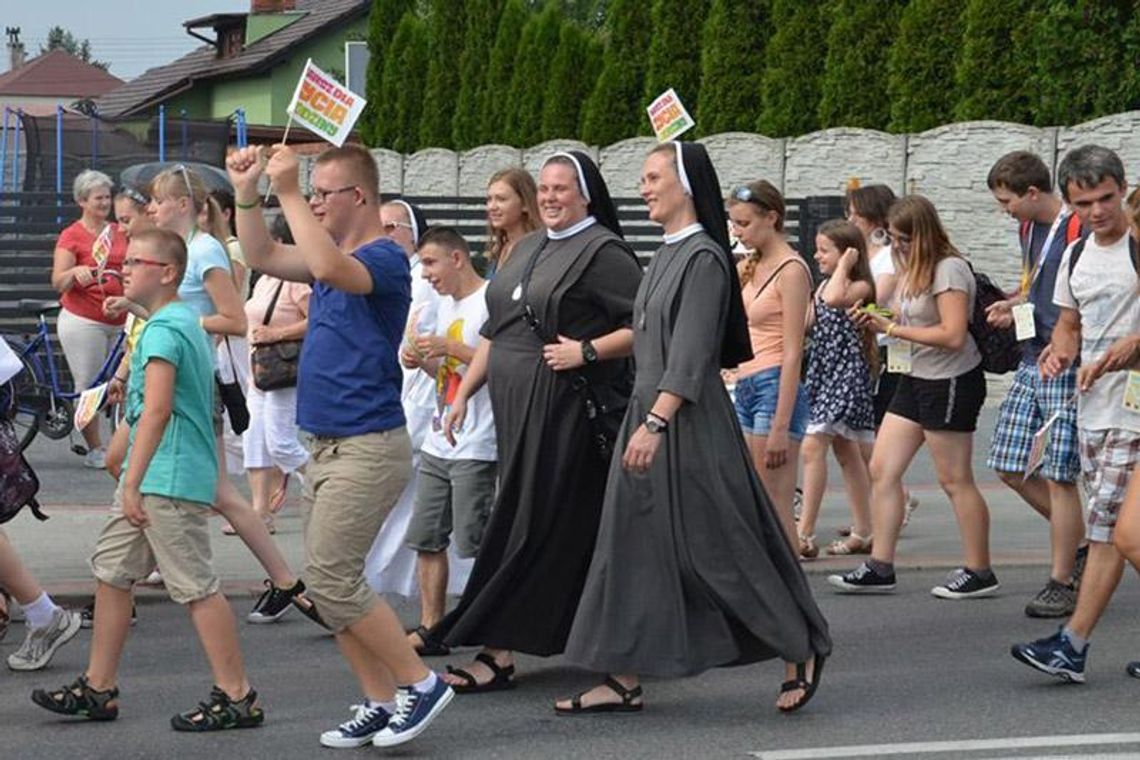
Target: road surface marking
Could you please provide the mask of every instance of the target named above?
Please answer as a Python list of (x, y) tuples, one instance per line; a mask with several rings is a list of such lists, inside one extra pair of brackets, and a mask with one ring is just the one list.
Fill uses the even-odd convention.
[(995, 750), (1019, 750), (1039, 748), (1070, 747), (1080, 747), (1102, 745), (1140, 744), (1140, 733), (1116, 733), (1028, 737), (1015, 737), (999, 739), (918, 742), (869, 745), (858, 745), (784, 750), (760, 751), (748, 753), (760, 760), (824, 760), (836, 758), (875, 757), (910, 754), (929, 754), (955, 752), (975, 752)]

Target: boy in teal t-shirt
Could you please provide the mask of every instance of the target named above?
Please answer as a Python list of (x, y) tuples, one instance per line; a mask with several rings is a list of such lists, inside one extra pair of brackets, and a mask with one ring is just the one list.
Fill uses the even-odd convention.
[(146, 308), (151, 315), (132, 355), (125, 418), (130, 427), (130, 447), (115, 499), (122, 512), (113, 514), (99, 537), (91, 562), (97, 582), (92, 644), (87, 671), (72, 684), (55, 691), (35, 690), (32, 700), (52, 712), (110, 721), (118, 716), (117, 672), (130, 621), (132, 586), (158, 567), (173, 601), (186, 605), (209, 661), (216, 684), (207, 700), (170, 720), (176, 731), (208, 731), (261, 725), (265, 717), (244, 672), (235, 620), (212, 567), (207, 518), (215, 494), (217, 471), (212, 419), (213, 391), (213, 349), (194, 311), (178, 300), (177, 291), (187, 266), (187, 250), (181, 236), (158, 228), (134, 235), (124, 263), (126, 297)]

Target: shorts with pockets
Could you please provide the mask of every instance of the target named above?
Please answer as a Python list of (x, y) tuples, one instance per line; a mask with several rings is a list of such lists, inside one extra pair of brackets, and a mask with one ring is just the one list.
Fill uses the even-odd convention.
[(497, 463), (493, 461), (467, 460), (447, 460), (421, 451), (417, 477), (414, 509), (405, 537), (406, 546), (416, 551), (434, 553), (446, 550), (453, 534), (458, 557), (471, 558), (477, 554), (495, 497), (497, 474)]
[(1082, 480), (1086, 497), (1087, 526), (1086, 537), (1092, 542), (1107, 543), (1112, 541), (1114, 529), (1127, 491), (1130, 477), (1140, 457), (1140, 433), (1124, 430), (1091, 430), (1081, 429), (1079, 433)]
[(1024, 361), (1016, 371), (1011, 388), (1001, 405), (987, 462), (989, 468), (1005, 473), (1023, 473), (1027, 467), (1034, 435), (1055, 414), (1059, 415), (1051, 428), (1042, 466), (1038, 473), (1044, 479), (1059, 483), (1075, 483), (1080, 473), (1080, 457), (1078, 441), (1076, 404), (1071, 402), (1076, 390), (1077, 368), (1071, 367), (1056, 378), (1043, 379), (1036, 365)]
[(975, 432), (978, 417), (986, 396), (986, 382), (980, 363), (976, 368), (956, 377), (945, 379), (924, 379), (906, 375), (901, 376), (890, 405), (888, 412), (919, 424), (924, 431)]

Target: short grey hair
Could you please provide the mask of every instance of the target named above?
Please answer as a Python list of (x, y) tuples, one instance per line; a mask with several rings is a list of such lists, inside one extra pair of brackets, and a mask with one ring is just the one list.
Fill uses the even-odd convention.
[(104, 187), (110, 190), (114, 184), (113, 180), (105, 173), (95, 170), (83, 170), (75, 179), (73, 186), (73, 196), (76, 203), (84, 201), (96, 189)]
[(1085, 145), (1069, 152), (1063, 159), (1058, 169), (1058, 183), (1064, 200), (1069, 201), (1069, 183), (1074, 183), (1080, 188), (1090, 188), (1099, 185), (1106, 179), (1111, 178), (1121, 187), (1125, 186), (1125, 171), (1121, 158), (1113, 151), (1100, 145)]

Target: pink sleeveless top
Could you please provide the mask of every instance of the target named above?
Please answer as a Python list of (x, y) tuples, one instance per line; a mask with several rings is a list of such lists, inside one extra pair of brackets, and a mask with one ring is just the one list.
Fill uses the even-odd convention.
[[(763, 282), (747, 282), (741, 290), (748, 321), (748, 326), (754, 358), (740, 365), (737, 374), (738, 380), (782, 364), (784, 345), (782, 320), (783, 316), (783, 305), (781, 289), (781, 282), (784, 274), (798, 264), (791, 264), (786, 266), (772, 282), (757, 297), (757, 292)], [(810, 279), (810, 271), (805, 263), (797, 256), (794, 260), (804, 269)]]

